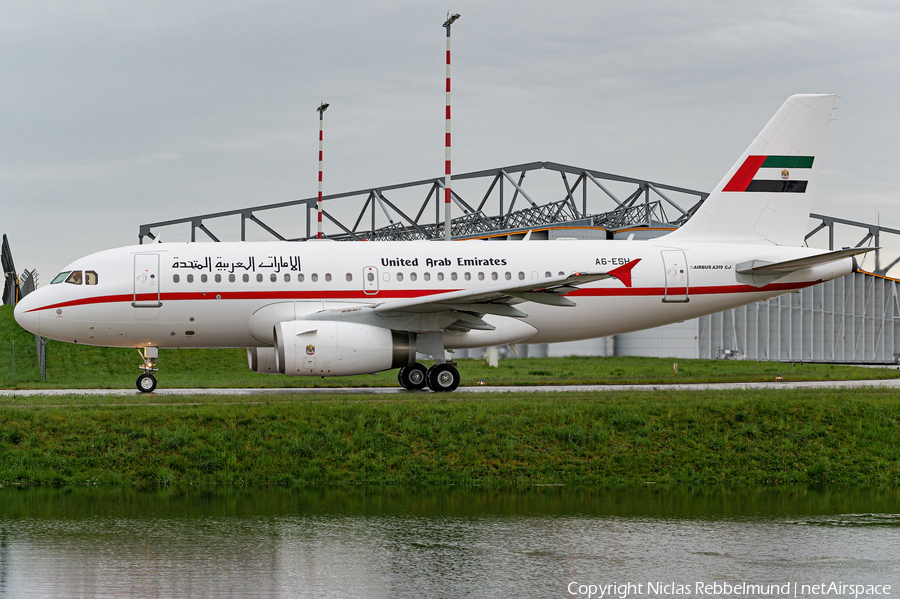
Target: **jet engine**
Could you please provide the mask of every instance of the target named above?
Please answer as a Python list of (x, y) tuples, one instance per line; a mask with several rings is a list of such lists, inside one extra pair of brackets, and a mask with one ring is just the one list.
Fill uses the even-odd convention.
[(267, 374), (275, 374), (279, 372), (276, 361), (276, 349), (272, 347), (253, 347), (247, 349), (249, 367), (252, 371)]
[(282, 322), (275, 326), (275, 348), (277, 372), (293, 376), (341, 376), (366, 374), (415, 364), (415, 342), (412, 334), (369, 325), (346, 322), (297, 320)]

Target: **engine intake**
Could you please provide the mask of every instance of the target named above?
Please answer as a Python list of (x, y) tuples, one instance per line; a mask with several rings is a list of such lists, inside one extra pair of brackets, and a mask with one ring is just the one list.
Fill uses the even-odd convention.
[(346, 322), (297, 320), (278, 323), (275, 328), (275, 355), (277, 371), (290, 376), (342, 376), (367, 374), (414, 364), (415, 360), (415, 340), (412, 334), (368, 325)]

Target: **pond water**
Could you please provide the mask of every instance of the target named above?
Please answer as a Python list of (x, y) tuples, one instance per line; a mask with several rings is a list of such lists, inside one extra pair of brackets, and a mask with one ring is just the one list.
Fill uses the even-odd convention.
[(576, 490), (554, 487), (517, 490), (358, 488), (299, 490), (272, 489), (223, 492), (163, 492), (0, 489), (0, 597), (386, 597), (858, 597), (900, 596), (900, 491), (818, 491), (803, 489), (696, 489)]

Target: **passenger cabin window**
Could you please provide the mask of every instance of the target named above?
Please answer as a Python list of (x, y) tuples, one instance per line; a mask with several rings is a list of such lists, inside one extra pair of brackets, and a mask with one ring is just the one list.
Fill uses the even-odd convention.
[(177, 274), (173, 274), (173, 281), (174, 283), (178, 283), (180, 280), (180, 276)]
[(65, 280), (66, 283), (77, 285), (82, 285), (82, 271), (72, 271), (69, 275)]

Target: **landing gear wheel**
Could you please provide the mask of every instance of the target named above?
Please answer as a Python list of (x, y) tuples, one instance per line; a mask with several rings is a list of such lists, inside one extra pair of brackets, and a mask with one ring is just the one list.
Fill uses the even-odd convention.
[(438, 364), (429, 369), (427, 378), (429, 388), (436, 392), (450, 392), (455, 390), (460, 384), (460, 375), (457, 369), (449, 363)]
[(427, 385), (428, 379), (428, 372), (424, 365), (416, 362), (414, 365), (400, 368), (398, 372), (398, 380), (401, 386), (408, 390), (418, 390), (422, 389)]
[(157, 381), (153, 375), (148, 373), (138, 376), (136, 383), (137, 389), (143, 393), (151, 393), (157, 388)]

